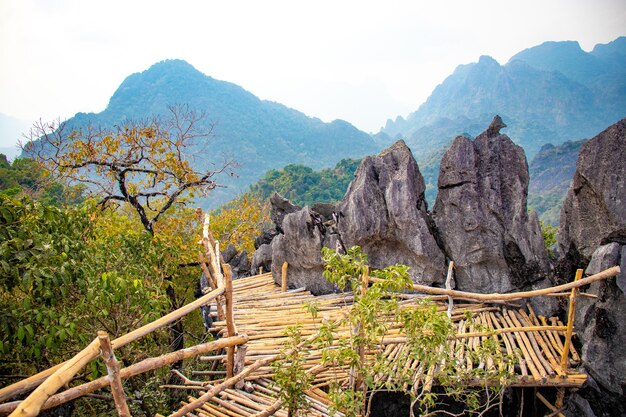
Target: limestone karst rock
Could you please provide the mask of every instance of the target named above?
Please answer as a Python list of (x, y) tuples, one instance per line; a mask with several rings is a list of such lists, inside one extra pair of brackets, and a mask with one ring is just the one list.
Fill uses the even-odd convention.
[(593, 383), (579, 392), (581, 398), (589, 403), (596, 415), (621, 416), (626, 412), (626, 314), (626, 118), (605, 130), (582, 146), (572, 183), (563, 204), (558, 239), (560, 255), (559, 265), (562, 270), (570, 272), (576, 267), (587, 266), (585, 272), (590, 275), (618, 264), (622, 270), (620, 275), (605, 281), (593, 283), (586, 292), (597, 296), (597, 298), (577, 297), (575, 329), (582, 344), (582, 354), (583, 366), (593, 379)]
[(582, 146), (576, 166), (574, 177), (562, 207), (558, 239), (559, 251), (563, 257), (573, 258), (580, 257), (588, 261), (598, 246), (611, 242), (626, 244), (626, 119), (622, 119), (602, 132)]
[(315, 295), (330, 293), (334, 290), (332, 284), (323, 278), (322, 274), (324, 266), (321, 256), (321, 249), (326, 239), (324, 230), (321, 226), (320, 215), (307, 207), (296, 212), (287, 214), (282, 223), (283, 232), (274, 238), (271, 245), (272, 257), (272, 272), (276, 283), (281, 283), (281, 271), (283, 263), (287, 262), (289, 266), (288, 273), (289, 288), (305, 287)]
[(582, 358), (584, 366), (597, 382), (611, 392), (617, 395), (625, 395), (626, 381), (626, 319), (626, 295), (619, 285), (626, 281), (626, 246), (614, 242), (597, 248), (585, 273), (591, 275), (616, 265), (622, 265), (622, 273), (614, 279), (593, 283), (586, 292), (598, 296), (598, 298), (578, 297), (576, 312), (575, 328), (582, 343)]
[(481, 292), (505, 292), (548, 285), (547, 276), (551, 269), (536, 214), (527, 212), (528, 169), (524, 150), (498, 131), (505, 125), (497, 115), (490, 127), (473, 140), (463, 136), (456, 138), (442, 159), (438, 184), (438, 193), (433, 212), (433, 216), (447, 255), (455, 262), (456, 278), (457, 289)]
[(403, 141), (399, 141), (378, 155), (366, 157), (359, 166), (344, 198), (338, 207), (342, 216), (338, 224), (338, 230), (346, 247), (359, 245), (368, 256), (371, 267), (380, 268), (399, 263), (411, 266), (411, 276), (414, 281), (426, 284), (443, 284), (446, 265), (443, 253), (437, 243), (431, 230), (432, 224), (424, 195), (425, 187), (423, 178), (411, 151)]

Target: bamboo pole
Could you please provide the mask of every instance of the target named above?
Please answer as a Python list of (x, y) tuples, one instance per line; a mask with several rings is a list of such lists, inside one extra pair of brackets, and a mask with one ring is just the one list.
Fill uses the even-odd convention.
[(84, 349), (72, 358), (66, 362), (59, 368), (43, 383), (24, 400), (22, 400), (9, 417), (29, 417), (38, 415), (44, 403), (59, 389), (73, 378), (76, 373), (80, 371), (83, 367), (97, 356), (99, 352), (98, 348), (100, 344), (97, 337)]
[[(233, 374), (237, 374), (241, 372), (245, 367), (245, 362), (247, 350), (247, 345), (242, 345), (237, 348), (234, 359)], [(236, 389), (242, 389), (245, 381), (239, 381), (235, 386)]]
[[(573, 287), (571, 291), (569, 303), (568, 319), (566, 335), (563, 352), (562, 353), (560, 365), (564, 373), (568, 372), (567, 371), (568, 363), (568, 359), (574, 322), (575, 316), (575, 309), (576, 301), (577, 287)], [(583, 272), (583, 269), (577, 269), (575, 276), (574, 283), (584, 281), (584, 279), (581, 280)]]
[[(224, 292), (224, 288), (218, 288), (192, 302), (162, 317), (112, 341), (112, 345), (114, 349), (118, 349), (136, 340), (177, 320), (207, 303)], [(3, 401), (14, 396), (24, 393), (38, 386), (51, 375), (68, 362), (64, 362), (11, 385), (0, 389), (0, 401)]]
[[(566, 291), (586, 285), (598, 281), (613, 277), (620, 273), (620, 266), (615, 266), (581, 280), (553, 287), (529, 291), (502, 294), (496, 293), (485, 294), (437, 288), (419, 284), (413, 284), (413, 290), (426, 294), (451, 296), (457, 298), (464, 298), (482, 301), (503, 300), (514, 300), (524, 298), (528, 298), (545, 295), (557, 292)], [(376, 278), (369, 278), (373, 282), (380, 282), (384, 279)]]
[(281, 274), (281, 288), (282, 292), (286, 292), (288, 289), (288, 274), (287, 276), (288, 270), (288, 264), (285, 260), (282, 265)]
[[(445, 289), (448, 290), (452, 290), (452, 277), (454, 265), (454, 261), (450, 261), (449, 265), (446, 279), (445, 284)], [(448, 304), (447, 315), (449, 319), (450, 317), (451, 319), (454, 302), (453, 297), (449, 296), (448, 296)]]
[[(238, 374), (224, 380), (224, 381), (217, 385), (200, 397), (186, 405), (170, 415), (169, 417), (182, 417), (198, 408), (224, 390), (233, 386), (239, 381), (244, 379), (251, 374), (260, 368), (269, 364), (277, 359), (282, 353), (278, 353), (258, 360)], [(287, 355), (298, 349), (309, 344), (319, 335), (313, 334), (295, 347), (284, 353)]]
[(561, 412), (562, 410), (552, 405), (541, 393), (537, 392), (536, 397), (553, 413), (550, 415), (553, 415), (561, 417), (565, 417)]
[[(237, 333), (233, 315), (233, 298), (232, 277), (232, 273), (230, 265), (224, 263), (224, 277), (225, 289), (226, 319), (227, 328), (229, 337), (233, 337)], [(235, 348), (232, 346), (227, 348), (227, 361), (226, 372), (227, 378), (231, 378), (233, 376)]]
[(116, 409), (120, 417), (130, 417), (131, 415), (127, 403), (120, 376), (120, 366), (115, 357), (108, 334), (104, 331), (98, 331), (98, 339), (100, 343), (102, 353), (101, 354), (105, 362), (110, 380), (111, 391), (112, 393)]
[[(240, 345), (246, 343), (248, 339), (246, 335), (240, 335), (235, 337), (225, 338), (188, 348), (169, 353), (158, 357), (147, 359), (120, 370), (120, 378), (124, 379), (162, 367), (166, 365), (230, 346), (235, 345)], [(48, 409), (80, 397), (105, 387), (110, 384), (109, 376), (105, 376), (96, 380), (74, 387), (55, 395), (51, 396), (43, 405), (41, 409)], [(5, 415), (10, 412), (17, 409), (21, 402), (17, 401), (16, 402), (0, 404), (0, 415)], [(91, 344), (95, 346), (96, 352), (99, 345), (98, 338)]]
[[(199, 251), (199, 260), (201, 268), (203, 271), (212, 290), (214, 290), (217, 288), (217, 284), (216, 280), (212, 276), (207, 264), (205, 261), (203, 254)], [(219, 297), (216, 297), (215, 301), (217, 314), (219, 320), (224, 320), (225, 316), (222, 305), (219, 301)]]

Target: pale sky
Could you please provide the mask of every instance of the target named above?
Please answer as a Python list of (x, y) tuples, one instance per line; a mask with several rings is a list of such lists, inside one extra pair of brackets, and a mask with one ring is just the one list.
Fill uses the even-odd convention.
[(109, 0), (0, 0), (0, 113), (26, 120), (68, 118), (79, 112), (99, 112), (104, 110), (112, 94), (129, 74), (145, 70), (158, 61), (173, 58), (184, 59), (202, 72), (215, 78), (238, 84), (262, 99), (276, 101), (326, 121), (343, 119), (368, 132), (377, 132), (387, 119), (415, 111), (437, 85), (459, 65), (477, 61), (480, 55), (490, 55), (503, 65), (515, 53), (546, 41), (577, 40), (587, 52), (597, 43), (606, 43), (626, 34), (626, 0), (545, 0), (503, 1), (469, 0), (412, 1), (320, 0), (315, 1)]

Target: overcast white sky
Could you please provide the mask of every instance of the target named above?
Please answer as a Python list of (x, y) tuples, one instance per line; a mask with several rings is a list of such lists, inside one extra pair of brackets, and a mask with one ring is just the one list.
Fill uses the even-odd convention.
[(0, 0), (0, 113), (26, 120), (68, 118), (79, 112), (101, 112), (111, 96), (126, 76), (146, 69), (156, 62), (170, 58), (184, 59), (207, 75), (238, 84), (261, 98), (276, 101), (328, 122), (341, 117), (364, 131), (377, 132), (387, 119), (413, 112), (458, 64), (476, 62), (480, 55), (490, 55), (503, 64), (515, 53), (548, 40), (578, 40), (585, 51), (626, 34), (626, 1), (622, 0), (413, 1), (319, 0), (315, 1), (107, 0)]

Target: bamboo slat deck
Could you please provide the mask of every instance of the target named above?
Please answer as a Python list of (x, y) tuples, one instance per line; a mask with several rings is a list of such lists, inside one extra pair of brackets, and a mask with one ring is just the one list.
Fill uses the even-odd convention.
[[(502, 348), (502, 355), (514, 355), (518, 359), (516, 366), (506, 365), (512, 377), (512, 386), (539, 387), (579, 387), (586, 381), (586, 375), (578, 372), (571, 366), (562, 367), (560, 362), (564, 347), (565, 326), (555, 318), (544, 318), (520, 309), (467, 302), (454, 304), (451, 318), (457, 330), (457, 336), (449, 341), (449, 345), (459, 362), (468, 369), (475, 367), (494, 367), (493, 363), (472, 363), (471, 352), (478, 349), (482, 340), (489, 337), (495, 338)], [(316, 297), (303, 289), (284, 292), (274, 282), (270, 273), (233, 281), (234, 317), (238, 332), (249, 337), (245, 362), (246, 367), (259, 360), (279, 353), (286, 343), (285, 329), (289, 326), (299, 325), (305, 338), (318, 332), (323, 321), (335, 322), (344, 317), (353, 297), (349, 294), (334, 294)], [(228, 390), (218, 398), (213, 399), (196, 415), (209, 416), (252, 416), (268, 408), (276, 400), (275, 389), (271, 384), (272, 369), (270, 365), (261, 367), (245, 378), (254, 388), (253, 394), (238, 390)], [(402, 354), (406, 348), (401, 328), (391, 328), (386, 336), (383, 351), (386, 357), (397, 362), (393, 367), (398, 370), (417, 369), (420, 364)], [(327, 405), (325, 394), (319, 389), (334, 381), (348, 381), (348, 370), (328, 368), (316, 373), (313, 385), (317, 391), (316, 400)], [(305, 367), (310, 370), (321, 363), (321, 352), (309, 347), (302, 352), (306, 359)], [(576, 364), (581, 359), (572, 346), (569, 347), (568, 365)], [(214, 322), (214, 329), (226, 335), (226, 321)], [(305, 308), (306, 303), (315, 303), (318, 310), (316, 319)], [(349, 335), (350, 330), (345, 327), (338, 330), (337, 338)], [(447, 310), (448, 305), (442, 302), (438, 305), (442, 312)], [(379, 375), (379, 379), (394, 378), (393, 374)], [(265, 415), (286, 415), (284, 410)], [(401, 303), (410, 306), (415, 300), (409, 299)], [(492, 329), (489, 333), (476, 329)], [(256, 402), (257, 406), (250, 406), (249, 401)], [(310, 415), (328, 415), (316, 409), (319, 414)], [(468, 312), (473, 320), (466, 320)], [(257, 400), (253, 399), (255, 395), (262, 396)]]
[[(276, 386), (268, 379), (260, 378), (249, 384), (250, 391), (235, 389), (227, 389), (221, 392), (218, 398), (214, 398), (207, 402), (200, 408), (195, 411), (194, 415), (201, 417), (210, 417), (214, 416), (225, 417), (253, 416), (268, 410), (272, 414), (266, 414), (281, 417), (287, 417), (287, 410), (276, 403), (278, 395)], [(324, 417), (330, 416), (329, 407), (330, 402), (327, 397), (325, 392), (318, 389), (313, 389), (307, 392), (306, 399), (310, 407), (307, 411), (307, 416)], [(341, 417), (345, 414), (336, 412), (334, 416)], [(193, 401), (195, 397), (189, 397), (189, 401)], [(278, 409), (272, 412), (272, 407)]]

